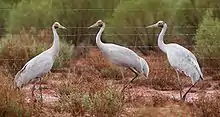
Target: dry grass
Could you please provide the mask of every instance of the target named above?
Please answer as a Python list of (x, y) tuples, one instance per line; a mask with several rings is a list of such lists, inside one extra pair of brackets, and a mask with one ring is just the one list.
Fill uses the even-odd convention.
[[(79, 58), (76, 60), (71, 61), (69, 73), (64, 73), (64, 71), (47, 76), (44, 80), (45, 84), (49, 84), (54, 88), (56, 88), (60, 98), (58, 103), (54, 103), (53, 107), (48, 106), (46, 107), (34, 109), (25, 102), (24, 97), (25, 97), (22, 93), (14, 91), (9, 84), (12, 84), (10, 79), (11, 77), (8, 72), (0, 72), (0, 78), (2, 78), (4, 82), (0, 83), (1, 88), (0, 105), (3, 115), (0, 116), (11, 116), (15, 117), (20, 115), (23, 116), (55, 116), (56, 114), (60, 115), (79, 116), (86, 116), (109, 117), (121, 116), (125, 113), (129, 117), (163, 117), (168, 116), (173, 117), (180, 116), (184, 116), (188, 117), (193, 116), (204, 117), (215, 116), (219, 113), (218, 109), (220, 104), (219, 97), (215, 96), (209, 99), (202, 97), (195, 103), (196, 107), (180, 101), (174, 101), (165, 96), (160, 93), (154, 93), (151, 95), (141, 93), (146, 87), (147, 93), (149, 88), (153, 88), (159, 90), (174, 90), (178, 89), (178, 85), (176, 75), (174, 70), (170, 68), (164, 57), (155, 53), (151, 53), (146, 57), (151, 69), (149, 78), (145, 80), (137, 80), (132, 84), (136, 85), (134, 89), (131, 93), (133, 97), (135, 94), (137, 98), (131, 98), (131, 100), (122, 100), (122, 98), (119, 89), (121, 84), (116, 83), (108, 79), (119, 80), (122, 76), (118, 67), (113, 66), (104, 59), (98, 50), (93, 49), (86, 58)], [(210, 82), (205, 82), (197, 86), (200, 87), (205, 87), (210, 88)], [(134, 115), (129, 115), (126, 109), (128, 107), (135, 110)], [(183, 80), (184, 85), (188, 85), (190, 82), (183, 74), (180, 78), (188, 80)], [(129, 70), (125, 70), (125, 76), (128, 77), (134, 76)], [(46, 80), (52, 80), (58, 83), (53, 86), (53, 82), (49, 82)], [(157, 70), (161, 66), (165, 66), (165, 69)], [(143, 89), (141, 90), (136, 90), (136, 88)], [(163, 62), (157, 62), (159, 61), (165, 61)], [(140, 87), (137, 85), (143, 85)]]
[(195, 103), (196, 108), (195, 112), (197, 117), (216, 117), (220, 115), (220, 93), (219, 93), (215, 92), (217, 93), (207, 96), (203, 94), (201, 94), (199, 98)]
[(92, 81), (92, 83), (85, 82), (81, 82), (80, 86), (79, 84), (75, 84), (75, 81), (70, 81), (67, 83), (62, 84), (59, 88), (59, 92), (61, 97), (58, 106), (56, 107), (56, 111), (61, 112), (68, 112), (72, 114), (72, 116), (94, 116), (111, 117), (118, 115), (122, 110), (122, 98), (117, 88), (110, 85), (104, 84), (103, 85), (103, 81)]
[[(3, 38), (1, 39), (1, 43), (0, 43), (2, 47), (0, 51), (1, 54), (0, 55), (1, 59), (4, 59), (0, 64), (6, 64), (6, 65), (11, 71), (11, 73), (15, 73), (17, 71), (31, 58), (35, 56), (46, 49), (49, 46), (48, 41), (48, 40), (50, 41), (51, 40), (48, 31), (43, 31), (39, 33), (38, 33), (33, 29), (28, 32), (24, 31), (21, 31), (21, 33), (16, 35), (7, 35)], [(38, 35), (36, 37), (36, 33), (40, 35)]]
[(25, 96), (20, 92), (15, 90), (12, 85), (13, 84), (11, 78), (12, 77), (7, 75), (9, 74), (8, 72), (4, 72), (0, 71), (0, 76), (1, 80), (0, 85), (0, 116), (3, 117), (31, 117), (32, 114), (36, 114), (37, 116), (38, 111), (33, 109), (32, 106), (26, 103), (25, 102)]
[(106, 68), (101, 69), (101, 73), (103, 78), (110, 79), (121, 80), (123, 77), (119, 67), (115, 66), (111, 66)]

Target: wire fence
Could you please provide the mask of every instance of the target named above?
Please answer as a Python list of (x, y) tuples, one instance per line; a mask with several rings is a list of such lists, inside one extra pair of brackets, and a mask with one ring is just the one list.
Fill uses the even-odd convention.
[[(61, 8), (56, 8), (52, 9), (56, 12), (57, 11), (66, 11), (70, 12), (81, 11), (113, 11), (120, 12), (125, 10), (115, 9), (111, 9), (93, 8), (89, 8), (91, 9), (86, 8), (82, 8), (78, 9), (72, 8), (65, 9)], [(117, 34), (103, 33), (104, 36), (157, 36), (160, 34), (147, 33), (143, 33), (145, 32), (139, 34), (135, 33), (123, 34), (121, 33)], [(107, 26), (106, 29), (113, 29), (117, 28), (126, 29), (137, 29), (144, 30), (148, 28), (141, 26), (131, 26), (117, 27)], [(67, 37), (76, 36), (94, 36), (97, 34), (95, 33), (88, 33), (84, 34), (82, 33), (79, 33), (75, 34), (59, 34), (59, 36), (64, 36), (62, 37), (69, 36)], [(196, 8), (179, 8), (171, 7), (166, 9), (179, 10), (177, 9), (186, 10), (193, 10), (198, 9), (202, 10), (213, 9), (220, 9), (220, 8)], [(194, 36), (197, 34), (193, 33), (186, 33), (180, 34), (182, 33), (171, 34), (167, 33), (164, 35), (169, 36)], [(183, 28), (187, 30), (187, 29), (194, 28), (199, 28), (196, 26), (186, 26), (188, 25), (183, 26), (179, 26), (173, 25), (172, 28), (175, 29), (181, 29)], [(20, 58), (8, 59), (4, 59), (0, 58), (0, 62), (9, 61), (27, 61), (26, 59)], [(127, 45), (124, 47), (133, 48), (147, 48), (151, 47), (156, 48), (159, 46), (139, 46)], [(201, 57), (199, 58), (203, 61), (208, 59), (209, 60), (220, 60), (220, 57)], [(141, 9), (126, 9), (126, 12), (139, 12), (144, 11)], [(97, 46), (88, 46), (85, 45), (81, 46), (77, 46), (77, 48), (87, 48), (85, 49), (97, 48)], [(88, 27), (80, 27), (70, 26), (66, 28), (69, 29), (88, 29)], [(35, 45), (37, 46), (27, 46), (17, 47), (20, 48), (36, 48), (39, 46)], [(147, 58), (147, 60), (151, 59), (152, 60), (157, 60), (159, 63), (161, 59), (162, 58)], [(220, 70), (220, 68), (218, 68), (202, 67), (205, 69)], [(1, 8), (0, 6), (0, 11), (3, 10), (11, 10), (14, 8)], [(183, 45), (184, 47), (188, 48), (192, 48), (195, 46), (187, 45)], [(35, 27), (45, 29), (50, 28), (52, 27), (48, 26), (46, 27)], [(45, 37), (49, 37), (54, 36), (51, 34), (47, 34), (49, 35), (42, 35)], [(214, 25), (209, 25), (211, 26), (202, 26), (205, 27), (218, 27)], [(199, 48), (206, 48), (206, 46), (196, 46)], [(163, 69), (168, 69), (166, 68), (157, 68), (158, 70)], [(37, 36), (43, 36), (39, 34), (37, 34), (34, 35)], [(15, 47), (6, 47), (9, 49)], [(2, 46), (4, 46), (5, 45), (0, 45), (0, 50)], [(5, 30), (5, 28), (0, 28), (0, 29)], [(13, 35), (8, 35), (11, 36), (13, 38), (14, 35), (12, 34)], [(220, 45), (218, 46), (212, 46), (215, 47), (220, 47)], [(6, 36), (2, 34), (3, 35), (0, 34), (0, 36)], [(18, 34), (21, 35), (21, 36), (26, 34)]]
[[(59, 11), (123, 11), (125, 10), (116, 9), (100, 8), (64, 8), (66, 9), (60, 8), (55, 8), (52, 10)], [(202, 10), (211, 9), (216, 10), (220, 9), (220, 8), (216, 7), (204, 7), (192, 8), (194, 7), (190, 8), (182, 8), (170, 7), (166, 9), (179, 10), (177, 9), (186, 10), (193, 10), (198, 9)], [(126, 11), (130, 11), (139, 12), (144, 10), (141, 9), (126, 9)], [(1, 7), (0, 5), (0, 10), (11, 10), (14, 8), (1, 8)]]

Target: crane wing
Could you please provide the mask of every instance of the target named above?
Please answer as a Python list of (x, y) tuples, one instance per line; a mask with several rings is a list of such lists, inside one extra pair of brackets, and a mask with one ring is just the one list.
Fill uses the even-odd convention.
[(140, 65), (138, 64), (140, 64), (138, 59), (139, 59), (137, 54), (133, 51), (125, 47), (113, 44), (106, 44), (106, 47), (103, 49), (102, 50), (104, 54), (112, 63), (120, 65), (127, 67), (132, 67), (136, 69), (137, 70), (139, 70)]
[(26, 63), (22, 69), (17, 73), (15, 77), (15, 81), (18, 87), (20, 87), (25, 84), (31, 81), (37, 79), (35, 78), (40, 77), (42, 76), (48, 72), (49, 72), (52, 67), (54, 61), (53, 60), (51, 56), (47, 56), (43, 54), (41, 55), (40, 53), (40, 56), (37, 56), (32, 59)]
[(179, 71), (183, 71), (185, 74), (191, 78), (193, 84), (197, 81), (201, 79), (199, 78), (203, 79), (203, 75), (200, 68), (196, 58), (190, 51), (183, 47), (177, 44), (168, 44), (167, 47), (167, 53), (168, 61), (170, 62), (171, 66), (179, 70)]

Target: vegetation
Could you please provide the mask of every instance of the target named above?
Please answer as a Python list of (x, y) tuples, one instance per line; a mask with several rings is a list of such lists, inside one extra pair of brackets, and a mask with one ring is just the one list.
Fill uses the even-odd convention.
[[(199, 60), (203, 61), (203, 72), (205, 77), (210, 76), (217, 82), (213, 83), (212, 81), (197, 85), (196, 88), (204, 90), (208, 89), (219, 90), (219, 73), (215, 74), (208, 74), (207, 70), (219, 72), (220, 62), (220, 43), (219, 39), (220, 35), (220, 0), (0, 0), (0, 23), (0, 78), (2, 82), (0, 82), (0, 117), (9, 117), (52, 116), (59, 114), (63, 116), (96, 116), (100, 117), (123, 116), (161, 116), (185, 116), (211, 117), (219, 115), (219, 94), (207, 94), (211, 97), (200, 95), (193, 105), (191, 104), (175, 100), (169, 98), (169, 91), (177, 92), (179, 85), (178, 85), (175, 72), (171, 69), (166, 58), (162, 52), (157, 50), (157, 37), (160, 29), (150, 29), (144, 28), (147, 26), (161, 20), (165, 21), (169, 27), (165, 37), (165, 41), (174, 42), (180, 40), (178, 43), (186, 42), (186, 45), (192, 46), (192, 50), (196, 55)], [(53, 37), (51, 30), (51, 26), (56, 20), (69, 29), (65, 30), (58, 30), (60, 41), (60, 52), (52, 69), (63, 68), (60, 70), (52, 70), (52, 74), (46, 77), (47, 82), (43, 82), (50, 88), (45, 88), (47, 93), (52, 90), (59, 95), (58, 102), (54, 102), (50, 105), (45, 103), (41, 106), (38, 102), (35, 107), (27, 101), (28, 95), (26, 90), (16, 91), (13, 87), (13, 78), (15, 73), (29, 60), (51, 46)], [(103, 35), (103, 41), (128, 46), (134, 46), (133, 50), (135, 50), (139, 55), (143, 56), (138, 49), (145, 54), (151, 70), (149, 76), (146, 80), (140, 76), (134, 82), (130, 83), (124, 94), (119, 91), (125, 80), (130, 80), (128, 79), (135, 75), (128, 70), (124, 71), (125, 79), (121, 79), (122, 75), (119, 67), (113, 65), (96, 49), (87, 46), (95, 46), (95, 36), (98, 29), (87, 29), (88, 26), (94, 23), (99, 19), (103, 20), (107, 25)], [(188, 87), (191, 81), (185, 78), (182, 81), (183, 86)], [(88, 50), (81, 52), (82, 56), (78, 53), (80, 45)], [(166, 92), (166, 96), (160, 92)], [(40, 112), (38, 106), (40, 106)]]
[(86, 40), (88, 41), (88, 34), (92, 34), (87, 29), (82, 27), (88, 27), (90, 24), (95, 22), (96, 20), (105, 18), (106, 16), (110, 16), (113, 10), (106, 11), (100, 10), (87, 10), (90, 9), (110, 9), (114, 8), (117, 4), (117, 0), (110, 1), (94, 0), (96, 1), (84, 0), (79, 2), (78, 0), (61, 0), (63, 1), (57, 0), (46, 0), (48, 1), (42, 0), (37, 1), (29, 0), (22, 0), (22, 1), (18, 3), (14, 9), (12, 9), (9, 15), (8, 19), (6, 23), (7, 27), (6, 27), (9, 32), (14, 33), (19, 33), (20, 28), (24, 28), (28, 30), (29, 28), (34, 27), (38, 29), (40, 29), (44, 27), (49, 27), (54, 21), (58, 21), (63, 25), (68, 27), (68, 34), (67, 38), (75, 45), (77, 45), (82, 42)]
[(219, 63), (219, 59), (218, 59), (220, 55), (220, 46), (219, 48), (220, 40), (219, 42), (220, 35), (219, 33), (215, 33), (220, 31), (220, 20), (214, 17), (213, 14), (214, 13), (212, 10), (208, 10), (205, 15), (201, 24), (200, 24), (195, 37), (197, 41), (196, 42), (195, 50), (198, 54), (199, 57), (204, 58), (206, 59), (205, 64), (209, 66), (209, 67), (218, 68), (220, 64), (217, 63)]
[[(175, 2), (171, 0), (161, 0), (160, 2), (153, 0), (138, 0), (140, 1), (132, 0), (128, 0), (118, 5), (116, 9), (112, 15), (107, 21), (109, 27), (115, 27), (113, 28), (107, 28), (106, 32), (106, 39), (111, 41), (115, 43), (120, 43), (121, 45), (136, 46), (145, 46), (148, 50), (148, 46), (154, 46), (157, 44), (155, 39), (158, 32), (158, 29), (157, 31), (147, 30), (145, 27), (148, 25), (155, 23), (160, 20), (163, 20), (169, 24), (171, 30), (172, 28), (172, 18), (175, 12), (171, 9), (167, 9), (170, 7), (176, 4), (175, 3)], [(170, 31), (166, 32), (169, 33)]]
[(2, 81), (0, 83), (0, 116), (3, 117), (13, 117), (11, 116), (18, 117), (31, 117), (32, 111), (33, 111), (31, 106), (27, 106), (29, 105), (25, 104), (24, 99), (25, 98), (23, 94), (19, 92), (15, 91), (15, 88), (14, 90), (11, 84), (10, 76), (4, 75), (9, 73), (0, 71), (0, 77)]
[(180, 0), (175, 10), (176, 10), (176, 14), (175, 21), (177, 26), (178, 26), (176, 31), (180, 33), (184, 34), (185, 39), (190, 45), (194, 44), (195, 40), (194, 42), (193, 38), (199, 25), (202, 21), (203, 17), (205, 14), (206, 10), (208, 10), (211, 8), (215, 9), (214, 10), (214, 15), (216, 18), (220, 18), (220, 11), (219, 7), (220, 5), (220, 1), (216, 0), (207, 0), (203, 1), (199, 0)]
[(116, 87), (110, 85), (102, 84), (104, 83), (99, 81), (101, 80), (94, 81), (93, 80), (91, 84), (88, 82), (83, 82), (89, 87), (84, 87), (84, 85), (78, 85), (73, 82), (75, 81), (70, 79), (68, 83), (63, 83), (59, 88), (59, 92), (61, 96), (59, 103), (56, 108), (55, 110), (59, 112), (69, 112), (74, 116), (86, 116), (84, 115), (91, 116), (103, 116), (112, 117), (117, 115), (122, 111), (122, 107), (123, 101), (121, 96), (120, 91), (118, 91)]

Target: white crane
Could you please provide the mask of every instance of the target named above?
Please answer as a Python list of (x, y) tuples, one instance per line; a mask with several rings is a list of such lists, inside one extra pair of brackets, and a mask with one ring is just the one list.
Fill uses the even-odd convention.
[[(144, 59), (140, 57), (133, 51), (125, 47), (110, 43), (103, 43), (100, 38), (101, 38), (101, 35), (105, 28), (105, 24), (102, 20), (98, 20), (98, 21), (89, 27), (90, 28), (95, 27), (99, 27), (100, 29), (97, 35), (96, 36), (96, 43), (98, 47), (107, 59), (113, 63), (114, 64), (121, 65), (121, 66), (129, 68), (131, 71), (135, 73), (135, 77), (132, 78), (129, 83), (131, 83), (134, 79), (138, 77), (139, 74), (143, 74), (146, 77), (148, 77), (149, 69), (149, 67), (147, 63)], [(123, 91), (127, 86), (125, 85), (122, 90)]]
[[(57, 22), (56, 22), (52, 25), (53, 37), (54, 35), (53, 44), (50, 48), (36, 56), (27, 62), (19, 72), (15, 75), (15, 79), (14, 82), (16, 87), (20, 89), (21, 88), (26, 84), (30, 82), (34, 82), (40, 79), (40, 86), (41, 100), (42, 98), (41, 79), (41, 77), (45, 75), (46, 73), (50, 72), (50, 71), (52, 67), (56, 57), (58, 56), (59, 52), (59, 37), (56, 30), (57, 29), (59, 28), (66, 29), (65, 27), (61, 25)], [(32, 88), (32, 97), (34, 96), (35, 84), (34, 84)]]
[[(162, 28), (162, 30), (159, 35), (158, 40), (158, 45), (161, 50), (168, 55), (167, 56), (169, 62), (171, 66), (175, 69), (180, 87), (180, 96), (184, 101), (187, 94), (195, 84), (201, 80), (203, 80), (203, 75), (200, 68), (196, 58), (190, 51), (183, 47), (175, 43), (165, 44), (163, 38), (167, 29), (167, 24), (163, 21), (158, 21), (157, 23), (149, 26), (146, 28), (157, 27)], [(180, 72), (184, 72), (185, 74), (186, 75), (190, 77), (192, 82), (192, 86), (187, 90), (183, 96), (182, 95), (182, 89), (181, 80), (180, 82), (178, 71)]]

